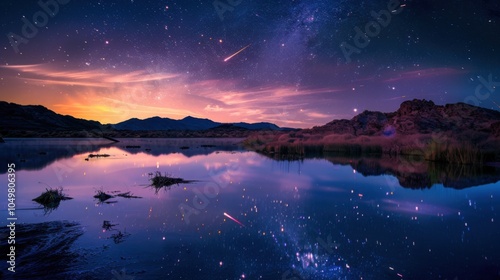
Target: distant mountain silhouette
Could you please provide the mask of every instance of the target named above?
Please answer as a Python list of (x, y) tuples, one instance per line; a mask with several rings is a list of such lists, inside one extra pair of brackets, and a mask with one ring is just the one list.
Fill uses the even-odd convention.
[[(129, 138), (124, 140), (119, 143), (111, 143), (103, 139), (45, 139), (41, 141), (37, 139), (23, 139), (9, 140), (0, 146), (0, 162), (16, 162), (16, 171), (25, 170), (40, 170), (48, 166), (61, 159), (71, 158), (77, 155), (86, 154), (97, 153), (104, 148), (115, 147), (120, 149), (129, 154), (145, 153), (155, 156), (179, 153), (189, 157), (197, 155), (207, 155), (212, 153), (223, 152), (242, 151), (242, 147), (238, 144), (240, 140), (236, 139), (203, 138), (179, 139), (149, 139), (146, 141), (135, 140), (139, 138)], [(0, 174), (5, 174), (8, 168), (6, 164), (0, 166)], [(59, 169), (55, 169), (56, 175), (68, 171), (62, 167)]]
[(196, 118), (189, 116), (181, 120), (176, 120), (168, 118), (154, 117), (142, 120), (140, 119), (134, 118), (112, 125), (113, 128), (119, 130), (131, 130), (135, 131), (148, 130), (204, 130), (212, 128), (221, 125), (208, 119)]
[(40, 105), (22, 105), (0, 101), (0, 129), (8, 131), (11, 130), (29, 130), (33, 131), (50, 130), (87, 130), (102, 129), (103, 125), (99, 122), (80, 119), (67, 115), (66, 116), (58, 114)]
[(270, 130), (283, 130), (287, 128), (281, 128), (274, 124), (266, 122), (253, 123), (251, 124), (243, 122), (238, 122), (240, 123), (235, 123), (233, 124), (234, 126), (246, 128), (252, 130), (265, 130), (263, 129)]
[[(181, 120), (177, 120), (166, 118), (154, 117), (142, 120), (134, 118), (111, 126), (115, 129), (120, 130), (145, 131), (144, 130), (156, 131), (169, 130), (206, 130), (215, 128), (221, 126), (227, 127), (228, 124), (224, 123), (215, 122), (209, 119), (205, 119), (188, 116)], [(244, 128), (250, 130), (281, 130), (281, 128), (274, 124), (265, 122), (255, 123), (249, 124), (251, 123), (238, 122), (240, 123), (229, 123), (232, 127), (239, 128)]]
[(135, 118), (116, 124), (110, 124), (104, 125), (96, 121), (81, 119), (66, 115), (60, 115), (40, 105), (21, 105), (0, 100), (0, 144), (4, 137), (49, 137), (53, 138), (80, 137), (192, 137), (245, 137), (255, 130), (292, 130), (288, 128), (281, 128), (274, 124), (265, 122), (251, 124), (242, 122), (231, 124), (215, 122), (209, 119), (196, 118), (189, 116), (179, 120), (158, 117), (154, 117), (143, 120)]
[[(0, 162), (15, 162), (18, 170), (39, 170), (55, 162), (60, 159), (71, 158), (76, 155), (96, 152), (103, 148), (110, 147), (115, 144), (103, 139), (89, 139), (74, 141), (70, 139), (52, 139), (44, 141), (39, 141), (35, 139), (20, 139), (7, 141), (0, 146)], [(0, 166), (0, 174), (7, 173), (7, 165)], [(65, 171), (61, 169), (55, 172)]]

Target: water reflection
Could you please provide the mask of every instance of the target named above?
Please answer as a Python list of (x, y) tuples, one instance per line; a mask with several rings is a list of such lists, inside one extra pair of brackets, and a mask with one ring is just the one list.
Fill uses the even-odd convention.
[[(70, 158), (78, 155), (87, 154), (87, 161), (93, 158), (107, 157), (110, 156), (104, 153), (91, 154), (105, 148), (115, 147), (127, 154), (137, 154), (142, 153), (155, 156), (166, 155), (174, 153), (179, 153), (189, 157), (200, 155), (207, 155), (222, 151), (238, 151), (243, 149), (238, 144), (242, 139), (129, 139), (123, 139), (118, 143), (112, 142), (108, 140), (99, 138), (75, 139), (61, 139), (15, 138), (10, 138), (0, 145), (0, 162), (17, 162), (22, 163), (19, 170), (39, 170), (60, 159)], [(0, 175), (7, 172), (7, 166), (0, 166)]]
[[(73, 249), (89, 253), (90, 257), (73, 262), (69, 274), (88, 279), (111, 279), (116, 271), (125, 271), (142, 279), (206, 279), (208, 274), (214, 279), (406, 279), (452, 279), (456, 276), (467, 278), (493, 278), (500, 272), (500, 243), (495, 236), (500, 230), (498, 212), (500, 192), (499, 183), (464, 189), (444, 188), (451, 178), (483, 174), (475, 171), (462, 171), (455, 173), (444, 168), (431, 177), (434, 187), (421, 189), (402, 188), (399, 183), (414, 182), (406, 177), (407, 169), (398, 168), (403, 162), (387, 162), (382, 159), (305, 159), (301, 161), (277, 161), (239, 148), (220, 150), (216, 147), (198, 147), (210, 151), (187, 155), (181, 152), (195, 149), (180, 149), (179, 142), (170, 147), (177, 152), (163, 152), (165, 141), (152, 145), (149, 139), (133, 140), (133, 152), (119, 145), (101, 147), (92, 153), (111, 155), (86, 161), (88, 153), (77, 154), (69, 158), (62, 158), (39, 170), (23, 170), (23, 163), (16, 164), (18, 221), (25, 224), (70, 220), (77, 223), (86, 231), (73, 243)], [(62, 203), (49, 215), (43, 215), (43, 211), (30, 209), (35, 205), (31, 200), (46, 189), (39, 181), (63, 187), (66, 194), (75, 199)], [(149, 187), (151, 175), (157, 173), (196, 181), (188, 184), (180, 182), (178, 186), (157, 193)], [(428, 169), (416, 160), (410, 173), (424, 174)], [(98, 203), (99, 190), (112, 198), (105, 200), (119, 203)], [(0, 180), (7, 180), (4, 173)]]
[[(416, 157), (405, 157), (401, 156), (393, 157), (389, 156), (375, 157), (361, 157), (324, 156), (323, 158), (335, 165), (350, 166), (354, 171), (366, 176), (370, 176), (393, 175), (398, 181), (391, 184), (413, 189), (421, 189), (430, 188), (436, 185), (442, 185), (450, 188), (459, 189), (495, 183), (500, 181), (500, 168), (492, 165), (471, 165), (447, 164), (427, 161), (422, 158)], [(302, 161), (305, 159), (286, 159), (288, 160), (274, 159), (278, 161)]]
[[(18, 139), (10, 138), (0, 145), (0, 162), (4, 163), (11, 162), (20, 163), (18, 170), (39, 170), (55, 162), (60, 159), (69, 158), (79, 154), (96, 152), (102, 148), (109, 147), (114, 144), (108, 140), (88, 138), (84, 140), (72, 139), (43, 139), (30, 138), (26, 139), (22, 138)], [(7, 167), (3, 164), (0, 168), (0, 174), (7, 173)]]
[[(125, 156), (141, 154), (151, 155), (155, 157), (172, 154), (179, 154), (188, 157), (224, 152), (240, 152), (244, 149), (239, 145), (240, 139), (124, 139), (119, 143), (110, 143), (106, 140), (98, 139), (75, 140), (69, 139), (57, 139), (40, 141), (39, 139), (10, 139), (4, 144), (0, 145), (0, 161), (5, 162), (20, 162), (20, 170), (39, 170), (60, 159), (69, 158), (82, 154), (87, 154), (86, 160), (111, 157), (105, 153), (91, 154), (105, 148), (114, 147), (124, 152), (115, 154)], [(393, 157), (387, 156), (375, 157), (352, 158), (337, 156), (324, 156), (323, 158), (336, 165), (346, 165), (351, 166), (354, 172), (358, 172), (365, 176), (377, 176), (389, 174), (397, 178), (397, 185), (408, 188), (417, 189), (429, 188), (438, 184), (451, 188), (460, 189), (494, 183), (500, 181), (500, 167), (485, 165), (467, 165), (445, 164), (426, 161), (418, 157)], [(0, 174), (6, 173), (6, 167), (2, 166), (0, 170)]]
[(174, 153), (178, 153), (188, 157), (200, 155), (207, 155), (218, 152), (242, 151), (243, 150), (239, 143), (244, 139), (238, 138), (217, 139), (209, 138), (181, 138), (179, 139), (127, 139), (117, 144), (116, 147), (130, 154), (144, 153), (154, 156), (166, 155)]

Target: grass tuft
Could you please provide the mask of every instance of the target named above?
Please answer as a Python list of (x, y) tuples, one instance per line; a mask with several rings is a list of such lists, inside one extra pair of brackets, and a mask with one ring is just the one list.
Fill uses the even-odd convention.
[(163, 188), (168, 188), (172, 186), (173, 185), (178, 185), (182, 183), (191, 183), (196, 181), (190, 180), (185, 180), (181, 178), (179, 178), (171, 177), (166, 174), (162, 175), (160, 171), (156, 171), (154, 175), (151, 172), (150, 179), (151, 183), (149, 186), (154, 188), (155, 189), (155, 193), (157, 193)]
[(51, 212), (59, 207), (59, 205), (62, 200), (68, 200), (73, 198), (67, 196), (63, 193), (63, 189), (62, 187), (53, 189), (49, 187), (49, 188), (39, 196), (32, 200), (36, 202), (43, 206), (46, 214)]

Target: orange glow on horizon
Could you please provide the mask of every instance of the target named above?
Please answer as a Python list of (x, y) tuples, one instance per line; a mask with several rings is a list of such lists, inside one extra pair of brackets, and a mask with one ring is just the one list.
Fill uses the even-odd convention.
[(342, 88), (299, 89), (295, 86), (278, 85), (254, 88), (240, 87), (236, 81), (220, 79), (193, 81), (186, 74), (168, 73), (157, 71), (136, 71), (126, 72), (95, 70), (60, 70), (49, 64), (37, 64), (35, 65), (13, 65), (0, 67), (12, 75), (6, 78), (16, 82), (17, 88), (2, 95), (7, 101), (25, 105), (42, 105), (57, 113), (83, 119), (98, 121), (103, 124), (114, 124), (133, 118), (145, 119), (156, 116), (174, 119), (182, 119), (188, 116), (210, 119), (220, 123), (243, 122), (270, 122), (279, 126), (305, 128), (325, 124), (336, 116), (310, 110), (300, 110), (311, 102), (309, 96), (316, 94), (343, 92)]

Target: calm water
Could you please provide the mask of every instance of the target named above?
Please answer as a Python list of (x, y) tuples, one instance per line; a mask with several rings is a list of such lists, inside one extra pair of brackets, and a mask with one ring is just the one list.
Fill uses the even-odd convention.
[[(66, 271), (55, 271), (57, 276), (75, 279), (387, 279), (497, 279), (500, 272), (500, 218), (497, 213), (500, 206), (500, 184), (493, 179), (480, 186), (457, 189), (436, 184), (430, 188), (405, 188), (390, 174), (367, 177), (348, 164), (340, 165), (326, 159), (306, 159), (302, 161), (278, 161), (239, 148), (234, 140), (163, 140), (146, 139), (123, 141), (112, 145), (100, 140), (19, 140), (0, 145), (2, 165), (12, 162), (16, 163), (18, 224), (64, 221), (78, 222), (84, 232), (62, 253), (77, 256)], [(60, 187), (74, 200), (62, 201), (57, 209), (46, 213), (32, 200), (46, 190), (47, 186)], [(150, 174), (157, 171), (196, 182), (176, 185), (158, 192), (148, 186)], [(101, 204), (93, 197), (98, 190), (113, 194), (129, 192), (138, 198), (114, 197)], [(39, 269), (44, 265), (21, 264), (23, 255), (19, 252), (18, 275)], [(85, 159), (90, 153), (109, 154), (109, 157)], [(7, 182), (6, 167), (1, 167), (0, 181)], [(2, 216), (7, 217), (7, 203), (1, 203)], [(2, 263), (3, 277), (8, 277), (6, 266)], [(104, 220), (115, 226), (103, 229)], [(216, 147), (200, 147), (211, 143)]]

